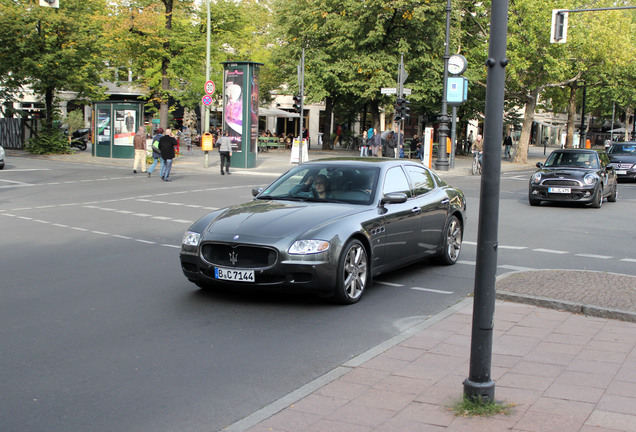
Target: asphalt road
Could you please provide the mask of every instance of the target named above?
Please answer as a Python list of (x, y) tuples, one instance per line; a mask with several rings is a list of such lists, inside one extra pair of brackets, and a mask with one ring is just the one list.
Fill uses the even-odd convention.
[[(127, 168), (16, 158), (0, 173), (0, 285), (2, 326), (0, 330), (1, 430), (9, 432), (38, 431), (216, 431), (253, 412), (359, 354), (465, 298), (473, 290), (480, 178), (465, 175), (449, 177), (447, 181), (463, 188), (469, 198), (469, 219), (461, 261), (453, 267), (435, 267), (423, 263), (381, 277), (358, 305), (341, 308), (311, 297), (249, 292), (204, 293), (185, 280), (179, 268), (178, 253), (182, 234), (192, 221), (212, 209), (248, 200), (252, 186), (268, 184), (272, 177), (253, 175), (220, 176), (215, 173), (174, 174), (172, 184), (132, 172)], [(636, 274), (635, 231), (630, 217), (636, 209), (636, 184), (621, 185), (618, 202), (595, 209), (554, 206), (530, 207), (527, 203), (527, 173), (504, 173), (501, 185), (498, 272), (503, 273), (525, 268), (581, 268)]]

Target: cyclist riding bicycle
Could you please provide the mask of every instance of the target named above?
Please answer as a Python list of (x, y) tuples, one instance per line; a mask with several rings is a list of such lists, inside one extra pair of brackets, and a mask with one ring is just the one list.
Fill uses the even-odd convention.
[(476, 138), (473, 143), (472, 149), (470, 150), (474, 153), (477, 153), (476, 158), (478, 154), (478, 159), (480, 167), (481, 167), (482, 163), (483, 149), (483, 138), (481, 134), (478, 134)]

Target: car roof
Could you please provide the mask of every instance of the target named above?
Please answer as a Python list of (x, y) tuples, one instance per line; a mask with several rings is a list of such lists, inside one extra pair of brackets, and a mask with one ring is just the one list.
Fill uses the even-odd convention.
[(382, 167), (391, 166), (413, 165), (423, 167), (422, 163), (418, 163), (405, 159), (384, 158), (370, 157), (332, 157), (330, 158), (325, 158), (304, 162), (303, 165), (308, 164), (326, 164), (338, 166), (360, 166), (358, 167), (367, 166), (367, 167), (374, 166)]
[(587, 149), (557, 149), (559, 150), (554, 150), (553, 153), (592, 153), (596, 154), (599, 153), (595, 150)]

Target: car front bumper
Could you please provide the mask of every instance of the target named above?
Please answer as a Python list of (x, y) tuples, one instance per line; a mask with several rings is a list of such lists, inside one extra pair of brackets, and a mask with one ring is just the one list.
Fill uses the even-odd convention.
[(589, 203), (593, 201), (597, 190), (597, 185), (591, 185), (588, 187), (575, 186), (559, 187), (539, 185), (535, 185), (531, 184), (529, 188), (529, 197), (532, 199), (546, 201), (573, 202)]
[(329, 261), (288, 261), (278, 262), (271, 267), (254, 269), (254, 282), (227, 281), (215, 278), (215, 265), (206, 262), (196, 255), (180, 253), (180, 259), (182, 271), (188, 280), (199, 285), (235, 287), (240, 288), (260, 288), (278, 291), (304, 292), (329, 295), (334, 292), (337, 271), (335, 265)]

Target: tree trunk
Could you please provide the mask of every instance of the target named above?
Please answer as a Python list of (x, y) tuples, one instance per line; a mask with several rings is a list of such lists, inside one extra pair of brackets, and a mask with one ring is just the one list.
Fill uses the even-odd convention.
[(634, 108), (630, 106), (625, 108), (626, 118), (625, 126), (626, 130), (625, 135), (625, 141), (626, 141), (630, 140), (630, 134), (631, 136), (631, 140), (633, 140), (636, 138), (634, 132), (633, 134), (634, 128), (634, 116), (633, 118), (634, 112)]
[(169, 100), (170, 80), (168, 72), (170, 64), (171, 53), (170, 52), (170, 43), (169, 38), (171, 33), (172, 25), (173, 0), (163, 0), (165, 7), (165, 17), (166, 15), (165, 28), (167, 31), (167, 36), (163, 45), (164, 49), (164, 56), (161, 63), (162, 85), (162, 89), (160, 97), (160, 109), (159, 113), (160, 125), (164, 129), (168, 128)]
[(534, 118), (535, 111), (539, 93), (539, 89), (533, 89), (526, 98), (524, 120), (523, 120), (521, 136), (518, 145), (517, 150), (515, 153), (514, 163), (525, 164), (527, 163), (527, 159), (528, 151)]
[(577, 87), (575, 83), (570, 85), (570, 95), (568, 105), (568, 110), (567, 129), (566, 140), (564, 148), (573, 148), (575, 124), (576, 106), (576, 91), (578, 87)]
[(330, 97), (326, 97), (325, 102), (325, 115), (323, 119), (323, 123), (322, 128), (323, 132), (322, 143), (322, 150), (328, 150), (332, 148), (331, 131), (331, 122), (333, 110), (333, 99)]
[(55, 88), (48, 86), (45, 91), (45, 108), (46, 116), (45, 123), (48, 127), (52, 127), (54, 108), (54, 100)]
[(372, 127), (377, 130), (380, 131), (380, 115), (379, 104), (377, 100), (371, 100), (370, 103), (370, 109), (372, 116)]

